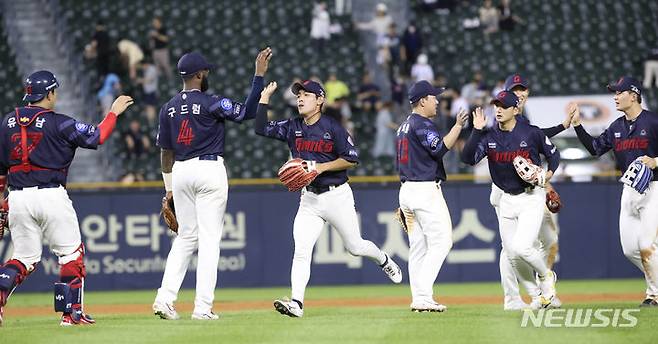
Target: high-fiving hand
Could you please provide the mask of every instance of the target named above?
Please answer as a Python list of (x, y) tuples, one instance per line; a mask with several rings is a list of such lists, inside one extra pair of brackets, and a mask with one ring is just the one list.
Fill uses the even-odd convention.
[(481, 107), (477, 107), (473, 112), (473, 125), (475, 129), (482, 130), (486, 125), (487, 121), (485, 115), (484, 117), (484, 112), (482, 108)]
[(272, 48), (268, 47), (259, 52), (256, 58), (255, 65), (255, 76), (264, 76), (268, 68), (270, 60), (272, 56)]

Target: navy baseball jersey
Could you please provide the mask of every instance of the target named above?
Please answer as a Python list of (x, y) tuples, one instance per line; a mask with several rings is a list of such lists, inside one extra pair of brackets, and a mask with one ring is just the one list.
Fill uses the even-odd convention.
[[(20, 188), (36, 186), (53, 186), (66, 184), (67, 171), (74, 157), (75, 151), (78, 147), (96, 149), (100, 141), (100, 131), (96, 126), (78, 121), (68, 116), (35, 106), (26, 106), (6, 115), (3, 120), (0, 129), (0, 175), (8, 174), (8, 185), (12, 188)], [(22, 140), (21, 127), (25, 128), (25, 141)]]
[(446, 181), (446, 175), (442, 159), (449, 149), (445, 145), (441, 136), (435, 124), (428, 118), (412, 113), (400, 126), (397, 131), (397, 166), (399, 170), (400, 179), (402, 182), (411, 181)]
[[(649, 111), (643, 110), (637, 118), (633, 121), (628, 121), (624, 115), (620, 117), (610, 124), (610, 126), (599, 136), (595, 138), (591, 137), (584, 129), (582, 125), (575, 127), (579, 139), (592, 155), (600, 156), (612, 149), (614, 153), (617, 168), (624, 172), (632, 162), (637, 158), (644, 155), (651, 157), (658, 157), (658, 115)], [(653, 180), (658, 182), (658, 173), (654, 173)]]
[[(263, 128), (257, 128), (256, 133), (260, 135), (287, 142), (293, 158), (300, 158), (304, 160), (312, 160), (320, 163), (329, 162), (341, 158), (354, 163), (359, 163), (358, 152), (351, 137), (338, 121), (328, 116), (321, 115), (318, 121), (311, 125), (307, 125), (301, 117), (294, 118), (278, 121), (271, 121), (265, 124)], [(344, 184), (348, 179), (347, 170), (328, 171), (319, 175), (310, 185), (317, 187), (323, 187)], [(265, 117), (268, 107), (263, 104), (258, 104), (259, 117)]]
[(531, 185), (520, 178), (513, 165), (513, 159), (517, 156), (522, 156), (529, 159), (535, 164), (541, 166), (540, 154), (544, 155), (548, 163), (548, 169), (554, 171), (558, 168), (560, 160), (559, 151), (539, 128), (518, 121), (512, 131), (503, 131), (496, 125), (491, 130), (485, 131), (474, 129), (462, 152), (462, 161), (470, 165), (474, 165), (486, 157), (488, 158), (489, 170), (494, 184), (507, 193), (518, 194)]
[(175, 151), (175, 160), (182, 161), (203, 155), (212, 154), (223, 156), (225, 135), (225, 121), (227, 120), (239, 123), (244, 120), (253, 119), (256, 114), (258, 98), (263, 88), (263, 78), (256, 76), (253, 80), (251, 91), (245, 103), (236, 102), (228, 98), (213, 95), (209, 95), (198, 90), (182, 91), (162, 106), (159, 116), (159, 126), (156, 144), (163, 149)]

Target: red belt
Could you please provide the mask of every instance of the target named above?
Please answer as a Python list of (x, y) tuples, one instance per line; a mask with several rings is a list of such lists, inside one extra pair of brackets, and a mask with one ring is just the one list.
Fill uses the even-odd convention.
[(66, 169), (54, 169), (41, 167), (27, 163), (28, 164), (22, 164), (10, 166), (9, 171), (10, 173), (25, 172), (25, 173), (33, 171), (43, 171), (66, 172)]

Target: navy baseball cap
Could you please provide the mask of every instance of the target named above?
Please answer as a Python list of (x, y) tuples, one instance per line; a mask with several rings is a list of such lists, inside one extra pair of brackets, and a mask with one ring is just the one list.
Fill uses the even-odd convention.
[(54, 89), (60, 86), (55, 76), (51, 71), (42, 70), (30, 74), (25, 80), (23, 84), (25, 90), (25, 94), (22, 100), (31, 103), (36, 102), (42, 99), (53, 89)]
[(503, 107), (504, 108), (508, 108), (514, 106), (518, 106), (519, 99), (518, 98), (513, 92), (506, 91), (502, 91), (497, 94), (495, 98), (491, 100), (491, 104), (495, 104)]
[(325, 91), (323, 87), (318, 82), (311, 80), (306, 80), (301, 82), (297, 82), (292, 85), (291, 90), (296, 96), (302, 88), (304, 91), (312, 93), (318, 96), (325, 97)]
[(529, 86), (528, 80), (519, 74), (512, 74), (506, 78), (504, 85), (504, 89), (507, 91), (511, 91), (514, 87), (519, 86), (521, 86), (528, 90)]
[(635, 93), (641, 97), (642, 90), (641, 85), (638, 80), (629, 76), (623, 76), (614, 84), (607, 85), (607, 89), (612, 92), (618, 92), (631, 91)]
[(421, 80), (413, 84), (410, 88), (408, 92), (408, 97), (411, 104), (415, 103), (424, 97), (431, 95), (437, 96), (441, 94), (446, 89), (442, 87), (440, 88), (436, 88), (433, 86), (429, 82), (425, 80)]
[(204, 56), (200, 53), (195, 51), (183, 55), (178, 61), (177, 68), (181, 76), (188, 76), (203, 70), (213, 70), (216, 66), (213, 64), (208, 63)]

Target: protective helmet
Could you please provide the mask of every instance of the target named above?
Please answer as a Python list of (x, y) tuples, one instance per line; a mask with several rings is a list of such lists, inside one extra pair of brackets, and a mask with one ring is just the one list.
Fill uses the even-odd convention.
[(48, 71), (42, 70), (31, 74), (25, 79), (24, 84), (25, 94), (22, 101), (31, 102), (36, 102), (42, 99), (53, 89), (59, 87), (59, 84), (54, 74)]

